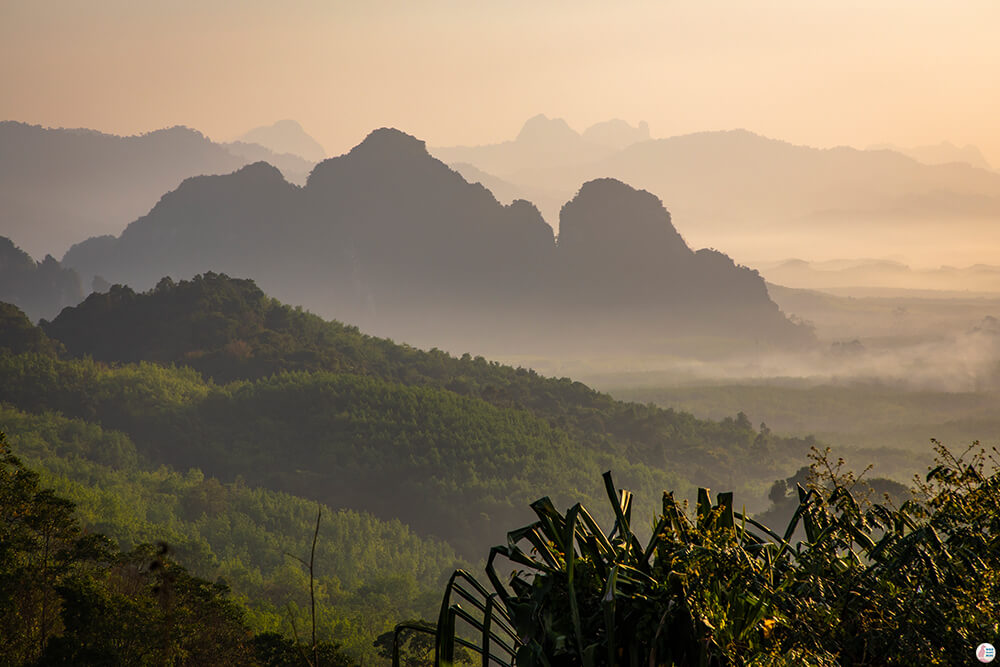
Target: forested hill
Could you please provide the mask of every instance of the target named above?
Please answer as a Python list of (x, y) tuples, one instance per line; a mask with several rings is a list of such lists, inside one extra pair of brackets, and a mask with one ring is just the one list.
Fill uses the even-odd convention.
[(525, 408), (588, 442), (605, 435), (631, 442), (634, 449), (663, 450), (666, 459), (679, 444), (668, 436), (681, 431), (697, 432), (705, 436), (717, 429), (718, 423), (697, 420), (685, 413), (617, 401), (582, 384), (566, 378), (546, 378), (529, 369), (511, 367), (467, 354), (457, 357), (435, 349), (427, 351), (364, 334), (355, 327), (324, 319), (270, 298), (251, 281), (208, 272), (189, 281), (161, 280), (155, 288), (141, 294), (123, 286), (114, 286), (106, 293), (94, 293), (77, 307), (64, 309), (54, 321), (41, 323), (44, 333), (65, 345), (70, 354), (110, 362), (152, 361), (190, 366), (214, 381), (254, 380), (285, 371), (325, 371), (372, 376), (390, 382), (433, 387), (484, 400), (500, 407)]
[[(216, 273), (177, 283), (165, 279), (145, 294), (118, 285), (105, 294), (93, 294), (78, 307), (66, 309), (52, 323), (43, 323), (43, 330), (76, 357), (87, 355), (102, 362), (152, 361), (190, 366), (218, 383), (242, 380), (257, 381), (256, 387), (316, 387), (319, 382), (304, 375), (267, 379), (271, 374), (296, 371), (368, 377), (386, 390), (408, 396), (413, 390), (486, 419), (494, 410), (511, 411), (508, 420), (541, 420), (551, 442), (566, 442), (585, 459), (620, 469), (630, 481), (658, 470), (690, 483), (725, 486), (771, 480), (799, 464), (809, 446), (805, 441), (758, 433), (744, 417), (714, 422), (698, 420), (691, 415), (648, 405), (620, 402), (569, 379), (544, 378), (529, 369), (509, 367), (467, 354), (459, 358), (437, 350), (424, 351), (362, 334), (358, 330), (270, 300), (252, 281), (233, 279)], [(485, 421), (473, 427), (475, 433), (489, 424)], [(382, 402), (378, 408), (393, 412), (393, 407)], [(433, 433), (452, 440), (456, 433)], [(360, 381), (337, 379), (343, 385)], [(559, 475), (555, 461), (550, 475)], [(356, 387), (375, 387), (367, 381)]]
[[(364, 577), (323, 584), (335, 613), (323, 622), (358, 655), (393, 621), (427, 607), (404, 599), (422, 597), (441, 570), (427, 567), (439, 553), (442, 567), (461, 557), (477, 561), (512, 528), (530, 519), (529, 503), (546, 494), (561, 508), (578, 501), (599, 509), (604, 492), (599, 476), (607, 469), (642, 499), (634, 514), (640, 530), (656, 509), (653, 504), (665, 488), (686, 497), (697, 484), (744, 491), (759, 490), (799, 468), (812, 441), (777, 437), (740, 416), (713, 423), (667, 409), (619, 402), (572, 380), (544, 378), (529, 370), (395, 344), (276, 302), (249, 281), (209, 273), (178, 284), (166, 279), (144, 294), (117, 285), (36, 328), (15, 306), (0, 305), (0, 429), (9, 432), (16, 452), (27, 457), (80, 503), (88, 524), (117, 537), (125, 548), (141, 539), (167, 539), (201, 574), (230, 578), (242, 594), (267, 600), (254, 614), (257, 630), (277, 627), (282, 619), (267, 607), (304, 588), (275, 562), (275, 544), (302, 536), (310, 500), (337, 512), (324, 556), (338, 572), (354, 566), (336, 542), (350, 531), (351, 511), (364, 512), (361, 529), (385, 532), (380, 521), (397, 521), (394, 535), (423, 550), (402, 581), (387, 574), (394, 566), (381, 558)], [(250, 548), (256, 520), (277, 526), (266, 548)], [(296, 504), (296, 526), (283, 525), (279, 518), (289, 503)], [(379, 532), (369, 550), (384, 552), (383, 538)], [(363, 628), (340, 619), (375, 618)]]

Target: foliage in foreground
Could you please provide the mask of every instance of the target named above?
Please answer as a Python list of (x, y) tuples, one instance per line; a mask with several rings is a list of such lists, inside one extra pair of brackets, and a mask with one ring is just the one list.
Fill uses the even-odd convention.
[[(814, 482), (798, 487), (799, 507), (782, 535), (734, 511), (731, 494), (720, 494), (713, 505), (705, 488), (700, 491), (694, 518), (667, 492), (652, 537), (643, 543), (632, 530), (632, 494), (616, 491), (608, 473), (604, 480), (617, 517), (612, 531), (606, 535), (580, 504), (560, 514), (546, 497), (531, 505), (539, 520), (508, 535), (508, 545), (494, 548), (486, 571), (503, 606), (494, 620), (509, 619), (518, 636), (517, 667), (576, 665), (590, 666), (905, 665), (967, 665), (980, 641), (998, 643), (1000, 610), (1000, 480), (995, 455), (976, 444), (958, 456), (936, 442), (938, 464), (902, 506), (868, 501), (854, 475), (829, 462), (826, 453), (814, 452)], [(438, 626), (440, 656), (449, 654), (455, 613)], [(504, 586), (493, 564), (502, 555), (519, 568)], [(790, 542), (801, 523), (806, 539)]]
[[(169, 557), (166, 546), (141, 545), (128, 552), (121, 552), (106, 536), (82, 530), (74, 515), (74, 505), (39, 485), (39, 477), (10, 453), (4, 434), (0, 431), (0, 636), (3, 646), (0, 665), (70, 665), (93, 664), (138, 665), (299, 665), (300, 646), (274, 633), (254, 634), (248, 627), (242, 607), (228, 597), (228, 588), (220, 582), (214, 584), (193, 576)], [(324, 644), (317, 649), (324, 665), (347, 667), (352, 662), (334, 645)]]
[[(0, 404), (0, 431), (7, 431), (12, 452), (39, 475), (39, 483), (76, 504), (74, 516), (83, 530), (105, 534), (125, 552), (144, 542), (166, 541), (170, 546), (170, 555), (193, 574), (213, 582), (221, 577), (232, 587), (232, 596), (245, 607), (246, 622), (256, 632), (292, 633), (293, 620), (301, 630), (309, 625), (308, 573), (287, 554), (308, 555), (317, 505), (306, 500), (240, 483), (221, 483), (195, 469), (182, 473), (162, 467), (147, 469), (139, 465), (135, 445), (124, 434), (50, 413), (32, 416)], [(405, 615), (428, 615), (440, 599), (436, 591), (461, 562), (446, 544), (420, 537), (399, 521), (381, 521), (366, 513), (323, 507), (323, 523), (316, 552), (317, 633), (321, 640), (340, 643), (346, 652), (368, 663), (377, 655), (371, 641)]]

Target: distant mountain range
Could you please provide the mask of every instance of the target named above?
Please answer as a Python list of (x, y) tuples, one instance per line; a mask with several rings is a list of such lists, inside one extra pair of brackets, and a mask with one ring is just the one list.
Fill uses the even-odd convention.
[(968, 145), (960, 147), (946, 141), (938, 144), (909, 147), (902, 147), (891, 144), (881, 144), (869, 146), (867, 150), (890, 150), (901, 153), (927, 165), (936, 165), (952, 163), (964, 163), (977, 168), (986, 169), (993, 169), (982, 153), (976, 146)]
[[(692, 222), (684, 233), (693, 244), (723, 247), (736, 257), (774, 260), (795, 256), (852, 257), (869, 256), (875, 252), (901, 254), (918, 263), (975, 263), (1000, 247), (993, 229), (1000, 218), (1000, 176), (972, 156), (963, 162), (947, 158), (947, 164), (928, 165), (893, 150), (817, 149), (767, 138), (744, 130), (704, 132), (661, 139), (640, 139), (617, 148), (588, 141), (589, 131), (579, 135), (562, 120), (534, 116), (514, 140), (489, 146), (432, 148), (431, 153), (469, 174), (472, 167), (483, 172), (482, 180), (501, 179), (512, 198), (542, 191), (549, 195), (538, 202), (544, 218), (556, 227), (560, 201), (570, 198), (582, 182), (603, 177), (615, 178), (659, 196), (678, 219)], [(951, 150), (951, 155), (970, 153), (968, 148)]]
[(763, 276), (770, 282), (793, 287), (824, 290), (860, 296), (907, 294), (915, 296), (922, 291), (929, 297), (968, 296), (972, 293), (1000, 293), (1000, 266), (981, 264), (965, 267), (941, 266), (931, 269), (915, 269), (904, 263), (881, 259), (847, 259), (813, 262), (797, 259), (790, 259), (779, 262), (761, 263), (758, 267)]
[(314, 164), (301, 156), (274, 152), (260, 145), (243, 142), (216, 144), (200, 133), (186, 127), (174, 127), (136, 136), (123, 137), (82, 129), (53, 129), (10, 121), (0, 122), (0, 233), (34, 257), (63, 253), (70, 245), (95, 235), (119, 233), (126, 224), (149, 211), (163, 193), (177, 187), (183, 179), (196, 175), (228, 173), (248, 163), (265, 160), (279, 167), (288, 179), (302, 183)]
[(286, 179), (293, 183), (303, 185), (316, 162), (305, 159), (296, 154), (288, 153), (277, 153), (256, 143), (249, 143), (240, 141), (221, 144), (227, 151), (243, 160), (245, 165), (256, 162), (265, 161), (278, 168)]
[[(648, 124), (611, 120), (577, 132), (563, 120), (539, 115), (528, 120), (515, 139), (494, 145), (429, 149), (471, 182), (481, 182), (504, 204), (523, 198), (534, 203), (546, 221), (558, 232), (560, 209), (586, 181), (611, 177), (657, 195), (681, 223), (685, 238), (695, 247), (718, 247), (745, 263), (800, 257), (819, 259), (892, 255), (919, 265), (991, 263), (1000, 245), (992, 231), (1000, 217), (1000, 176), (973, 146), (880, 147), (862, 151), (850, 148), (816, 149), (762, 137), (743, 130), (698, 133), (662, 139), (651, 138)], [(293, 120), (253, 129), (232, 143), (214, 143), (196, 131), (177, 127), (132, 137), (118, 137), (88, 130), (49, 129), (13, 122), (0, 123), (0, 232), (35, 258), (62, 254), (69, 246), (92, 236), (119, 233), (127, 224), (150, 210), (161, 195), (191, 176), (229, 173), (243, 165), (263, 160), (279, 168), (286, 179), (301, 186), (325, 150)]]
[(302, 189), (287, 182), (276, 168), (259, 162), (227, 175), (189, 178), (119, 236), (98, 237), (73, 246), (62, 263), (78, 271), (85, 284), (95, 276), (147, 290), (164, 276), (187, 278), (210, 269), (252, 278), (277, 297), (374, 332), (421, 345), (492, 352), (541, 346), (550, 349), (620, 344), (668, 347), (672, 339), (706, 336), (787, 343), (808, 341), (811, 333), (789, 322), (768, 297), (763, 280), (752, 270), (738, 266), (719, 251), (691, 251), (672, 225), (670, 216), (656, 197), (609, 178), (587, 182), (563, 209), (559, 244), (535, 207), (525, 200), (502, 206), (484, 186), (470, 183), (427, 152), (423, 142), (396, 130), (381, 128), (347, 154), (318, 164)]
[(241, 142), (259, 145), (277, 154), (291, 154), (313, 163), (319, 162), (327, 157), (326, 151), (314, 138), (307, 134), (298, 121), (285, 119), (271, 125), (254, 128), (245, 133), (238, 139)]
[(439, 147), (430, 149), (431, 153), (447, 163), (467, 163), (504, 179), (527, 168), (568, 168), (600, 160), (631, 144), (649, 139), (648, 125), (643, 123), (637, 128), (619, 120), (610, 121), (593, 126), (581, 134), (572, 129), (563, 119), (550, 119), (542, 113), (527, 120), (515, 140), (489, 145), (470, 147)]

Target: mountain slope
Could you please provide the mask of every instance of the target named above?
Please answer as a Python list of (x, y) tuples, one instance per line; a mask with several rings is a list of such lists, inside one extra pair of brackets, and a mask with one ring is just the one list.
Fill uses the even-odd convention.
[(290, 153), (277, 153), (259, 144), (237, 141), (221, 144), (232, 154), (243, 159), (245, 163), (265, 162), (278, 168), (286, 179), (297, 185), (304, 185), (315, 163)]
[(332, 509), (299, 497), (250, 486), (243, 481), (225, 484), (195, 468), (179, 471), (144, 461), (130, 437), (88, 422), (51, 413), (29, 414), (0, 404), (0, 432), (6, 433), (15, 455), (40, 473), (43, 485), (78, 504), (74, 513), (85, 532), (105, 534), (126, 551), (140, 544), (167, 543), (171, 556), (199, 577), (227, 583), (247, 609), (247, 622), (256, 631), (288, 633), (288, 613), (293, 612), (301, 627), (308, 624), (308, 582), (302, 582), (301, 569), (287, 554), (309, 555), (317, 508), (322, 511), (321, 530), (316, 549), (317, 576), (318, 636), (327, 641), (336, 641), (369, 663), (374, 656), (372, 640), (398, 623), (400, 614), (430, 617), (439, 601), (439, 587), (454, 568), (463, 565), (452, 549), (440, 541), (423, 538), (398, 520), (380, 521), (368, 513)]
[(0, 122), (0, 229), (32, 255), (61, 254), (70, 244), (98, 234), (118, 233), (125, 224), (146, 212), (162, 194), (192, 175), (231, 172), (244, 162), (196, 131), (180, 127), (161, 130), (138, 136), (120, 137), (89, 130), (52, 129), (15, 122)]
[(619, 119), (598, 123), (586, 129), (582, 134), (575, 131), (561, 118), (550, 118), (542, 113), (527, 119), (514, 140), (489, 145), (473, 146), (433, 147), (431, 153), (448, 163), (470, 163), (483, 170), (502, 178), (509, 174), (514, 174), (529, 166), (540, 168), (553, 168), (570, 167), (598, 160), (630, 145), (650, 138), (648, 124), (642, 121), (636, 128)]
[[(256, 163), (230, 175), (189, 179), (116, 238), (93, 238), (72, 248), (63, 260), (85, 277), (96, 275), (140, 289), (150, 288), (164, 275), (185, 279), (209, 269), (252, 278), (278, 298), (413, 344), (484, 352), (567, 349), (566, 331), (583, 351), (596, 344), (669, 345), (663, 341), (695, 332), (782, 344), (809, 341), (808, 333), (790, 324), (770, 302), (760, 277), (717, 253), (691, 253), (680, 239), (660, 201), (621, 183), (588, 182), (564, 212), (569, 222), (603, 230), (590, 255), (581, 255), (568, 234), (557, 246), (552, 231), (532, 204), (522, 200), (503, 207), (483, 185), (471, 184), (427, 152), (424, 143), (395, 129), (378, 129), (347, 154), (318, 164), (301, 190), (285, 182), (275, 168)], [(662, 259), (684, 256), (665, 273), (657, 268)], [(595, 289), (613, 274), (614, 291)], [(609, 330), (604, 325), (619, 316), (626, 317)]]
[[(249, 270), (259, 271), (289, 258), (281, 254), (280, 239), (284, 234), (295, 229), (298, 202), (296, 186), (287, 183), (276, 168), (262, 162), (246, 166), (231, 174), (187, 179), (175, 190), (165, 194), (151, 211), (128, 226), (119, 238), (99, 237), (74, 246), (64, 258), (64, 264), (73, 267), (83, 276), (101, 275), (113, 282), (127, 282), (144, 288), (152, 285), (164, 275), (187, 276), (202, 272), (207, 267), (242, 275)], [(280, 224), (287, 220), (292, 226)]]

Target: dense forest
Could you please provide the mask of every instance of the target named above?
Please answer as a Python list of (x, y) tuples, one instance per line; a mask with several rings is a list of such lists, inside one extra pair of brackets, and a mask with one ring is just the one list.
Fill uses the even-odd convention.
[[(973, 453), (970, 467), (941, 447), (945, 463), (915, 491), (887, 480), (846, 477), (817, 450), (815, 439), (778, 437), (765, 424), (755, 429), (743, 413), (715, 422), (657, 406), (621, 402), (581, 384), (487, 361), (401, 345), (281, 304), (247, 281), (206, 273), (186, 282), (166, 279), (144, 294), (116, 285), (36, 326), (15, 306), (0, 304), (0, 430), (9, 434), (2, 447), (4, 549), (0, 550), (0, 620), (11, 643), (11, 664), (76, 664), (101, 660), (125, 664), (379, 664), (392, 654), (394, 625), (437, 629), (437, 640), (404, 637), (402, 664), (429, 664), (440, 651), (464, 663), (474, 657), (445, 639), (455, 623), (432, 622), (443, 591), (454, 595), (454, 568), (479, 570), (489, 552), (487, 577), (499, 596), (495, 613), (517, 636), (517, 664), (613, 664), (659, 654), (670, 664), (893, 664), (893, 650), (918, 649), (945, 665), (974, 632), (988, 639), (982, 600), (969, 585), (992, 560), (968, 560), (981, 543), (968, 526), (982, 526), (994, 478), (986, 453)], [(734, 511), (730, 492), (713, 505), (701, 489), (693, 524), (683, 499), (705, 484), (737, 490), (758, 518)], [(635, 490), (609, 509), (600, 499), (612, 490), (608, 469)], [(499, 554), (527, 568), (504, 584), (493, 560)], [(981, 610), (956, 619), (932, 612), (948, 600)], [(565, 576), (578, 576), (577, 601), (565, 610)], [(507, 545), (490, 550), (511, 527), (529, 522), (533, 511), (541, 521), (510, 533)], [(578, 504), (564, 516), (554, 508), (577, 501), (598, 509), (590, 520)], [(571, 526), (581, 529), (575, 556), (569, 556)], [(714, 572), (729, 582), (724, 590), (708, 583)], [(931, 598), (912, 597), (915, 580)], [(661, 607), (675, 612), (651, 626)], [(665, 622), (676, 641), (662, 642)], [(667, 488), (661, 508), (649, 502)], [(852, 571), (856, 586), (837, 577)], [(813, 469), (800, 467), (812, 450)], [(783, 537), (768, 528), (788, 524)], [(599, 538), (600, 524), (616, 529)]]
[[(592, 486), (593, 472), (613, 467), (634, 488), (683, 488), (691, 482), (761, 489), (782, 473), (794, 471), (796, 465), (777, 461), (802, 460), (814, 442), (810, 439), (789, 439), (755, 429), (740, 415), (717, 422), (702, 421), (672, 410), (616, 401), (575, 381), (541, 377), (529, 369), (507, 367), (475, 356), (454, 357), (437, 350), (424, 351), (361, 334), (358, 330), (274, 302), (250, 282), (208, 273), (191, 281), (164, 281), (146, 294), (119, 287), (94, 295), (41, 328), (67, 348), (69, 358), (23, 361), (8, 372), (56, 377), (71, 367), (78, 369), (74, 382), (105, 384), (106, 389), (54, 386), (39, 394), (44, 406), (87, 419), (101, 413), (107, 424), (133, 434), (148, 429), (142, 440), (170, 442), (159, 449), (171, 464), (204, 465), (222, 474), (210, 461), (213, 450), (246, 475), (256, 465), (251, 459), (280, 449), (282, 459), (296, 456), (296, 446), (312, 454), (344, 457), (343, 440), (381, 441), (384, 454), (413, 437), (420, 439), (414, 457), (441, 456), (457, 446), (482, 483), (493, 476), (490, 460), (506, 459), (527, 476), (533, 468), (552, 474), (539, 458), (571, 445), (582, 474), (566, 490)], [(161, 423), (149, 430), (150, 415), (122, 415), (124, 399), (100, 397), (120, 380), (110, 380), (116, 373), (157, 375), (149, 384), (172, 384), (171, 395), (155, 400)], [(184, 428), (205, 434), (191, 439), (204, 462), (185, 460), (185, 447), (163, 413), (171, 403), (182, 413)], [(253, 432), (226, 444), (210, 433), (209, 423), (224, 415), (218, 423)], [(250, 457), (240, 463), (227, 454), (233, 445)], [(177, 366), (143, 370), (142, 360)], [(271, 425), (285, 422), (290, 430), (266, 435)], [(533, 498), (530, 494), (511, 502), (519, 507)], [(140, 365), (103, 368), (99, 362)], [(84, 355), (99, 363), (88, 372)], [(269, 417), (267, 423), (250, 425), (268, 413)], [(500, 446), (508, 438), (523, 445)], [(8, 398), (17, 405), (32, 398)], [(195, 374), (179, 369), (183, 364), (199, 372)], [(439, 438), (451, 431), (451, 444)], [(510, 484), (506, 471), (497, 478)], [(118, 407), (100, 407), (103, 399)], [(441, 452), (428, 452), (430, 441)], [(37, 364), (53, 368), (31, 370)]]
[[(15, 457), (0, 431), (0, 635), (3, 639), (3, 665), (81, 665), (86, 664), (151, 665), (155, 664), (270, 665), (297, 665), (303, 646), (277, 632), (254, 629), (262, 623), (230, 594), (229, 585), (220, 577), (214, 582), (194, 576), (177, 560), (167, 542), (134, 544), (124, 551), (104, 534), (92, 531), (76, 513), (74, 503), (43, 485), (39, 475)], [(347, 667), (355, 663), (338, 644), (325, 641), (315, 645), (315, 654), (322, 655), (324, 665)], [(125, 496), (114, 496), (116, 503), (124, 503)]]
[[(29, 467), (38, 471), (39, 483), (77, 505), (75, 518), (86, 531), (107, 535), (117, 547), (127, 552), (141, 544), (167, 543), (171, 557), (197, 576), (213, 581), (225, 581), (232, 588), (247, 626), (258, 632), (289, 634), (292, 619), (300, 629), (308, 625), (308, 575), (293, 557), (308, 557), (318, 507), (314, 502), (246, 484), (242, 480), (224, 484), (194, 468), (181, 472), (168, 467), (145, 465), (128, 436), (93, 424), (48, 413), (34, 415), (0, 406), (0, 425), (10, 434), (9, 445)], [(437, 599), (436, 584), (463, 561), (444, 543), (419, 537), (398, 520), (380, 521), (369, 514), (321, 507), (322, 519), (316, 551), (320, 634), (358, 656), (372, 653), (371, 639), (392, 626), (399, 617), (428, 615)]]
[[(289, 632), (291, 619), (304, 628), (307, 578), (296, 558), (306, 552), (318, 501), (324, 513), (317, 554), (320, 565), (320, 636), (355, 657), (376, 655), (372, 642), (400, 619), (431, 616), (440, 581), (457, 565), (478, 562), (506, 530), (530, 517), (529, 503), (546, 492), (563, 502), (601, 498), (600, 474), (608, 468), (649, 497), (668, 487), (687, 494), (699, 482), (737, 487), (763, 495), (771, 481), (792, 474), (814, 441), (783, 438), (753, 427), (743, 414), (714, 423), (655, 406), (622, 403), (569, 379), (555, 379), (466, 355), (460, 357), (401, 345), (278, 303), (250, 282), (207, 273), (190, 281), (165, 280), (145, 294), (117, 285), (35, 327), (15, 306), (0, 306), (0, 428), (7, 432), (15, 454), (37, 469), (44, 483), (79, 506), (75, 515), (84, 529), (108, 535), (123, 552), (159, 540), (196, 576), (227, 581), (243, 610), (245, 624), (255, 632)], [(652, 518), (653, 505), (636, 509)]]
[[(786, 523), (766, 525), (740, 512), (733, 493), (719, 493), (713, 501), (707, 489), (700, 489), (694, 511), (665, 491), (655, 527), (648, 538), (633, 530), (633, 494), (616, 486), (610, 473), (604, 476), (608, 498), (616, 516), (612, 529), (604, 531), (580, 503), (561, 513), (547, 497), (531, 504), (537, 519), (509, 534), (507, 543), (491, 550), (485, 585), (470, 577), (450, 579), (436, 634), (444, 665), (462, 644), (453, 631), (462, 625), (478, 632), (478, 647), (495, 647), (501, 665), (518, 667), (647, 665), (731, 667), (774, 666), (962, 665), (993, 662), (998, 634), (998, 509), (1000, 476), (995, 451), (977, 444), (953, 451), (938, 442), (936, 466), (917, 482), (903, 503), (877, 497), (827, 452), (814, 451), (809, 477), (794, 486), (794, 512)], [(519, 568), (505, 583), (494, 566), (507, 560)], [(501, 600), (470, 614), (462, 600)]]

